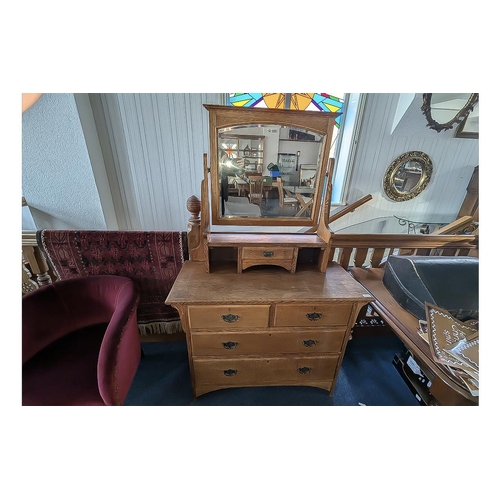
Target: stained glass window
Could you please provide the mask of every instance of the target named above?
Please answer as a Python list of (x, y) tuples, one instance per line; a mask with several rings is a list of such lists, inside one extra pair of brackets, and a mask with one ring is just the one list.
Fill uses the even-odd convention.
[(230, 105), (242, 107), (259, 107), (279, 109), (284, 109), (285, 97), (285, 93), (232, 93), (229, 98)]
[[(302, 110), (309, 110), (329, 112), (342, 112), (344, 99), (325, 93), (291, 93), (289, 96), (289, 109)], [(234, 106), (247, 107), (257, 107), (285, 109), (285, 103), (287, 100), (287, 94), (283, 93), (233, 93), (229, 95), (229, 104)], [(341, 115), (335, 120), (335, 125), (340, 128)]]

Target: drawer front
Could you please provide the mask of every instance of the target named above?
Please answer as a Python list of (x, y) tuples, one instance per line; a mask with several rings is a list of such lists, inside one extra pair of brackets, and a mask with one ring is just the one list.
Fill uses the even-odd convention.
[(191, 334), (192, 348), (192, 355), (197, 356), (225, 356), (232, 357), (238, 355), (250, 355), (259, 354), (263, 355), (291, 353), (312, 354), (316, 352), (323, 353), (339, 353), (344, 339), (346, 330), (342, 328), (335, 328), (327, 331), (321, 330), (293, 332), (263, 332), (205, 333), (195, 333)]
[(332, 380), (337, 366), (338, 356), (309, 357), (305, 356), (294, 358), (274, 358), (270, 357), (249, 359), (250, 358), (199, 359), (193, 358), (193, 367), (197, 386), (201, 385), (224, 386), (258, 385), (286, 383), (302, 383), (306, 384), (312, 381), (327, 380)]
[(242, 247), (242, 259), (247, 260), (258, 261), (263, 263), (270, 262), (277, 260), (289, 260), (293, 259), (294, 253), (294, 248), (284, 247)]
[(269, 321), (269, 305), (212, 305), (210, 306), (189, 306), (188, 311), (189, 323), (191, 329), (212, 329), (214, 328), (221, 329), (268, 327)]
[(279, 327), (286, 326), (290, 327), (299, 326), (319, 327), (328, 326), (347, 325), (350, 317), (352, 306), (351, 304), (330, 304), (317, 305), (309, 304), (281, 304), (276, 306), (276, 321), (275, 326)]

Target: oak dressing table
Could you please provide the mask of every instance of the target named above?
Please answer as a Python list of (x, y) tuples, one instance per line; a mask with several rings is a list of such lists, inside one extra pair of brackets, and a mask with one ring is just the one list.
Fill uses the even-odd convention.
[[(193, 214), (188, 229), (190, 260), (185, 263), (165, 302), (178, 310), (187, 342), (193, 393), (194, 398), (211, 391), (230, 387), (295, 385), (320, 387), (332, 394), (352, 327), (361, 308), (374, 299), (343, 267), (330, 261), (331, 235), (327, 225), (331, 195), (333, 163), (327, 159), (336, 113), (257, 109), (243, 109), (206, 105), (209, 112), (210, 130), (210, 167), (204, 154), (204, 177), (201, 187), (201, 201), (192, 196), (188, 201), (188, 210)], [(225, 175), (238, 175), (239, 159), (236, 152), (220, 152), (221, 137), (230, 132), (232, 137), (240, 133), (246, 137), (252, 133), (260, 136), (264, 146), (264, 165), (276, 163), (281, 148), (280, 136), (287, 142), (304, 132), (315, 140), (297, 142), (296, 147), (310, 164), (312, 158), (317, 158), (317, 180), (309, 210), (300, 216), (248, 217), (228, 215), (223, 208), (224, 196), (221, 181)], [(308, 233), (258, 232), (262, 226), (298, 226), (311, 228)], [(224, 232), (215, 232), (214, 227), (227, 225), (243, 229)]]
[(187, 340), (193, 392), (195, 397), (217, 389), (248, 386), (295, 385), (320, 387), (332, 394), (350, 333), (361, 307), (374, 298), (340, 266), (332, 263), (323, 274), (314, 265), (302, 267), (293, 274), (279, 267), (250, 268), (241, 274), (236, 273), (235, 266), (224, 263), (214, 265), (213, 272), (207, 273), (202, 262), (186, 261), (166, 301), (178, 310)]

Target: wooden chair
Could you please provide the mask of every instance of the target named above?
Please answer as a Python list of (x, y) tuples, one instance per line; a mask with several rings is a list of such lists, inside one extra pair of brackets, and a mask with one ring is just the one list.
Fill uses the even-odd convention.
[(263, 189), (263, 180), (262, 176), (249, 176), (249, 199), (250, 203), (254, 203), (260, 207), (262, 206)]
[(278, 188), (279, 198), (279, 203), (280, 211), (282, 211), (285, 206), (291, 206), (297, 209), (299, 204), (297, 198), (285, 195), (283, 187), (283, 183), (281, 177), (277, 177), (276, 180)]

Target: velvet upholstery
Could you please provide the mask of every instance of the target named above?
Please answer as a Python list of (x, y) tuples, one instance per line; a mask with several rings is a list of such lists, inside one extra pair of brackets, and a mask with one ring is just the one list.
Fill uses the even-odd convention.
[(23, 405), (122, 405), (129, 389), (140, 361), (141, 349), (137, 320), (138, 290), (131, 279), (118, 276), (92, 276), (55, 282), (23, 296), (22, 303), (22, 323)]

